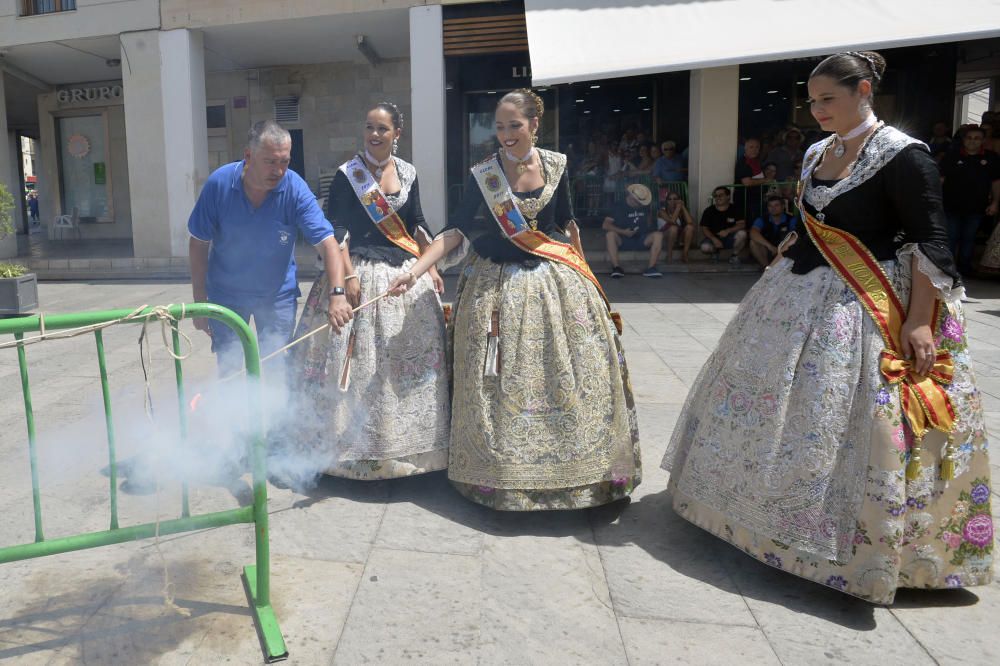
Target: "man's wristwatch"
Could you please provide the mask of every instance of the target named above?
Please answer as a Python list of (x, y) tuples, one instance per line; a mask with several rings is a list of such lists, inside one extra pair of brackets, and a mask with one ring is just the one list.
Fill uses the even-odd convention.
[(329, 294), (331, 296), (341, 296), (346, 294), (344, 287), (338, 286), (339, 287), (334, 287), (330, 289)]

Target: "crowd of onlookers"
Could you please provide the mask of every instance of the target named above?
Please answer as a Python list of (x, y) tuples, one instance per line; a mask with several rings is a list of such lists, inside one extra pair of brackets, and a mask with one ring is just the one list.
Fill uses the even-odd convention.
[[(685, 200), (687, 172), (686, 151), (679, 152), (676, 141), (652, 142), (644, 132), (628, 128), (618, 140), (595, 134), (583, 155), (570, 155), (570, 167), (578, 199), (591, 214), (602, 220), (614, 278), (625, 275), (618, 258), (620, 250), (648, 251), (647, 277), (661, 277), (657, 265), (662, 254), (669, 264), (678, 248), (685, 263), (697, 236), (700, 251), (718, 261), (723, 250), (729, 250), (729, 262), (738, 265), (745, 250), (762, 269), (772, 262), (782, 241), (795, 231), (797, 220), (795, 194), (805, 149), (825, 136), (817, 131), (804, 132), (793, 125), (783, 129), (744, 139), (737, 150), (732, 184), (721, 185), (712, 192), (712, 203), (702, 211), (697, 226)], [(963, 126), (953, 133), (945, 123), (935, 123), (927, 143), (941, 169), (944, 207), (952, 251), (962, 274), (971, 274), (977, 232), (986, 228), (996, 216), (1000, 194), (1000, 158), (995, 151), (1000, 144), (992, 135), (1000, 113), (986, 112), (980, 124)], [(1000, 272), (1000, 234), (996, 234), (998, 266)]]

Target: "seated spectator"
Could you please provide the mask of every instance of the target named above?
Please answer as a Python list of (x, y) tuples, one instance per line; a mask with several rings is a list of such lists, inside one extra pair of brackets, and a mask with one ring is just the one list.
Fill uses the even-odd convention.
[(927, 143), (931, 153), (939, 164), (951, 149), (952, 145), (951, 132), (950, 127), (944, 122), (939, 121), (935, 123), (932, 129), (932, 135)]
[(767, 160), (776, 164), (776, 172), (772, 180), (782, 181), (797, 180), (799, 174), (794, 167), (795, 160), (801, 160), (804, 154), (803, 147), (803, 133), (796, 127), (790, 125), (784, 132), (779, 145), (770, 150), (767, 155)]
[(638, 146), (627, 149), (623, 154), (626, 175), (633, 175), (639, 164), (639, 151)]
[(973, 273), (972, 265), (976, 232), (985, 218), (996, 215), (1000, 201), (1000, 157), (983, 149), (984, 132), (976, 126), (970, 126), (964, 129), (962, 136), (962, 148), (945, 156), (941, 164), (942, 177), (943, 205), (948, 221), (948, 231), (950, 246), (960, 272), (965, 276)]
[(661, 185), (667, 182), (681, 182), (685, 180), (686, 169), (684, 160), (678, 153), (676, 143), (670, 139), (662, 143), (661, 148), (662, 156), (655, 162), (652, 173), (656, 183)]
[(637, 147), (638, 143), (637, 141), (635, 128), (631, 126), (626, 128), (618, 145), (619, 151), (624, 154), (629, 149)]
[(984, 134), (982, 145), (983, 150), (996, 153), (999, 146), (993, 136), (994, 127), (992, 123), (984, 121), (982, 121), (979, 126)]
[(700, 220), (700, 227), (704, 237), (701, 244), (701, 251), (717, 260), (721, 249), (732, 249), (730, 263), (736, 265), (740, 263), (739, 256), (746, 244), (747, 236), (745, 229), (745, 214), (732, 204), (730, 189), (724, 186), (719, 186), (713, 192), (713, 205), (705, 209)]
[(679, 194), (675, 192), (668, 191), (663, 205), (658, 212), (657, 226), (664, 234), (666, 238), (665, 253), (665, 263), (671, 263), (673, 256), (673, 252), (679, 232), (683, 234), (682, 259), (683, 263), (689, 263), (689, 251), (695, 228), (692, 218)]
[(648, 175), (653, 171), (654, 161), (650, 152), (650, 146), (646, 144), (638, 146), (638, 161), (634, 170), (632, 170), (631, 175), (635, 176), (644, 175)]
[[(795, 185), (791, 181), (779, 182), (776, 176), (777, 166), (772, 162), (767, 162), (763, 169), (766, 183), (768, 183), (766, 190), (761, 189), (761, 191), (764, 201), (773, 196), (781, 197), (787, 205), (795, 196)], [(800, 168), (802, 163), (799, 163)]]
[(749, 236), (750, 252), (763, 269), (767, 267), (778, 253), (778, 246), (787, 235), (796, 228), (796, 217), (785, 212), (785, 202), (780, 196), (772, 196), (767, 198), (767, 212), (765, 216), (756, 219), (751, 228)]
[(605, 157), (598, 143), (592, 140), (588, 143), (587, 152), (580, 164), (578, 175), (589, 176), (598, 176), (602, 174)]
[(603, 187), (606, 203), (610, 206), (614, 200), (626, 171), (625, 162), (620, 151), (617, 146), (613, 141), (608, 144), (603, 167), (604, 178)]
[(760, 213), (761, 207), (760, 203), (762, 195), (760, 187), (765, 181), (762, 165), (760, 159), (761, 144), (759, 139), (752, 137), (745, 140), (743, 148), (743, 156), (737, 161), (734, 171), (734, 182), (743, 186), (736, 198), (736, 204), (749, 213), (750, 217), (754, 218)]
[(649, 266), (643, 273), (644, 277), (657, 278), (662, 277), (662, 273), (655, 268), (662, 248), (663, 233), (657, 230), (652, 220), (650, 205), (652, 201), (651, 190), (642, 184), (627, 185), (625, 202), (617, 204), (605, 217), (602, 227), (606, 232), (607, 249), (612, 263), (611, 278), (622, 278), (625, 274), (619, 263), (619, 250), (634, 251), (649, 249)]

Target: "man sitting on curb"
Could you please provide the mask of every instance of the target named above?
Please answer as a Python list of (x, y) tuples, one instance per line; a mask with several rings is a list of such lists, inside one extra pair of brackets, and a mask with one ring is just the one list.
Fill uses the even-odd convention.
[(619, 262), (619, 250), (634, 251), (649, 249), (649, 266), (643, 273), (644, 277), (657, 278), (662, 277), (662, 273), (655, 267), (663, 245), (663, 233), (655, 229), (651, 207), (652, 195), (648, 187), (640, 183), (627, 186), (625, 202), (618, 202), (605, 218), (602, 227), (606, 232), (607, 249), (612, 263), (611, 277), (620, 278), (626, 275)]
[(767, 213), (756, 220), (750, 230), (750, 251), (762, 268), (767, 267), (778, 253), (778, 246), (785, 237), (796, 228), (796, 217), (785, 212), (783, 199), (778, 196), (772, 196), (767, 199)]
[(713, 189), (713, 205), (705, 209), (700, 220), (700, 227), (704, 236), (700, 247), (702, 252), (713, 257), (717, 261), (719, 257), (719, 250), (732, 249), (732, 255), (729, 260), (731, 264), (738, 265), (740, 261), (738, 256), (746, 244), (747, 236), (745, 229), (745, 215), (730, 203), (731, 195), (730, 190), (723, 185)]

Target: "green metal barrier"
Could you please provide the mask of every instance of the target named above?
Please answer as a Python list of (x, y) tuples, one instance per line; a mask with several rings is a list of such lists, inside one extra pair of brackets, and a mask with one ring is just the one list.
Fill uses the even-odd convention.
[[(758, 217), (762, 216), (766, 211), (766, 199), (772, 196), (777, 196), (785, 200), (787, 213), (794, 214), (798, 213), (796, 196), (798, 181), (794, 180), (769, 182), (747, 186), (740, 184), (721, 185), (730, 189), (732, 195), (731, 202), (746, 213), (748, 227)], [(712, 204), (711, 191), (706, 196), (705, 207)]]
[[(102, 330), (94, 330), (106, 421), (110, 478), (110, 526), (108, 530), (51, 539), (44, 538), (36, 448), (36, 435), (25, 345), (17, 345), (17, 351), (27, 427), (35, 534), (33, 543), (0, 548), (0, 564), (146, 538), (241, 523), (254, 523), (256, 539), (256, 563), (245, 567), (243, 577), (266, 660), (270, 662), (286, 658), (288, 653), (270, 600), (269, 553), (265, 450), (262, 429), (259, 385), (254, 381), (248, 391), (253, 485), (253, 506), (191, 516), (187, 483), (182, 484), (181, 518), (124, 527), (119, 526), (117, 494), (117, 466), (112, 408), (105, 360)], [(168, 306), (169, 313), (174, 319), (204, 317), (220, 321), (235, 331), (243, 346), (247, 373), (250, 378), (260, 378), (260, 358), (255, 337), (247, 324), (230, 309), (207, 303)], [(73, 329), (120, 320), (122, 324), (140, 324), (155, 317), (154, 308), (147, 308), (138, 313), (128, 310), (117, 310), (44, 316), (45, 331)], [(0, 320), (0, 335), (13, 334), (16, 340), (23, 340), (25, 333), (41, 331), (41, 323), (39, 315)], [(181, 362), (177, 360), (175, 368), (181, 439), (187, 438), (186, 404)], [(174, 326), (171, 341), (176, 355), (180, 350), (178, 331)]]

